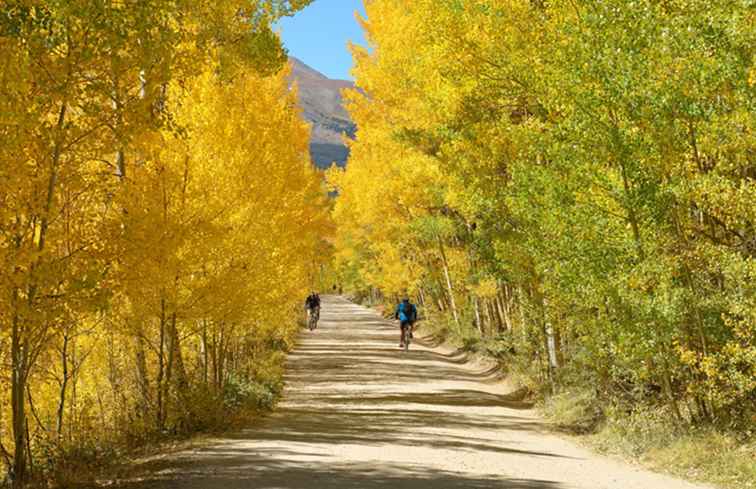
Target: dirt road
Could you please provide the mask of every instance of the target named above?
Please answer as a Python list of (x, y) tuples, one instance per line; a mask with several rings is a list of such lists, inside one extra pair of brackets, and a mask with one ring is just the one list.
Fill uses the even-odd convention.
[(703, 487), (646, 472), (600, 457), (546, 432), (534, 413), (503, 395), (503, 386), (486, 372), (464, 363), (459, 357), (415, 344), (408, 353), (399, 350), (397, 328), (370, 311), (339, 298), (325, 298), (319, 330), (307, 334), (290, 358), (285, 399), (275, 414), (245, 432), (217, 441), (204, 448), (187, 451), (151, 467), (151, 476), (146, 480), (128, 482), (122, 487), (141, 488), (235, 489), (240, 488), (275, 489), (345, 488), (438, 489), (699, 489)]

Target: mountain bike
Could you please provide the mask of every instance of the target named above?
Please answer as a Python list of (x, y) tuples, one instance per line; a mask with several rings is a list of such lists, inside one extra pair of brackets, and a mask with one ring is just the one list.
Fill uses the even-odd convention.
[(412, 339), (412, 324), (408, 323), (406, 326), (402, 327), (402, 342), (404, 351), (408, 351), (410, 343)]
[(308, 327), (311, 332), (316, 328), (319, 319), (320, 311), (320, 307), (316, 307), (313, 309), (308, 309)]

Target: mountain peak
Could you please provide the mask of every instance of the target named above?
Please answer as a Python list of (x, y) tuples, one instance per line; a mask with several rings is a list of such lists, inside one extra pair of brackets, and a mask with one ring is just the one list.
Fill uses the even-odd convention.
[(290, 57), (292, 68), (291, 79), (298, 84), (299, 102), (306, 120), (312, 124), (312, 135), (310, 147), (311, 155), (314, 164), (320, 168), (328, 168), (334, 163), (340, 166), (344, 166), (348, 157), (348, 149), (342, 141), (343, 134), (354, 138), (355, 127), (343, 106), (341, 90), (355, 87), (352, 82), (345, 80), (337, 80), (331, 79), (294, 57)]
[(309, 78), (321, 80), (328, 80), (328, 77), (306, 64), (298, 58), (294, 57), (288, 57), (292, 65), (292, 75), (298, 78)]

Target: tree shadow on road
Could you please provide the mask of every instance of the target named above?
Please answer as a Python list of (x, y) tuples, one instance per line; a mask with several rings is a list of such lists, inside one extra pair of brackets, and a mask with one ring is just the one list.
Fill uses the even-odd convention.
[(502, 478), (494, 474), (487, 476), (468, 476), (458, 473), (434, 470), (417, 465), (409, 466), (384, 463), (364, 463), (356, 464), (322, 463), (316, 454), (308, 454), (293, 450), (271, 450), (262, 455), (235, 448), (231, 450), (195, 453), (169, 465), (159, 462), (141, 468), (155, 475), (147, 479), (124, 481), (116, 486), (123, 489), (169, 488), (210, 489), (415, 489), (562, 489), (562, 485), (551, 481), (530, 479), (514, 479)]
[[(481, 468), (479, 473), (462, 474), (464, 467), (457, 467), (456, 456), (463, 454), (525, 457), (549, 460), (566, 457), (552, 453), (530, 450), (507, 438), (507, 432), (542, 432), (540, 423), (516, 410), (529, 406), (510, 396), (488, 393), (482, 383), (493, 373), (462, 368), (460, 356), (423, 349), (402, 352), (393, 347), (397, 330), (368, 311), (355, 311), (355, 306), (336, 303), (324, 310), (322, 328), (307, 336), (291, 356), (286, 376), (287, 386), (285, 401), (274, 414), (239, 433), (228, 435), (214, 445), (180, 454), (172, 459), (145, 462), (120, 487), (128, 489), (146, 488), (231, 489), (349, 489), (422, 489), (562, 489), (562, 485), (548, 480), (503, 478), (506, 467)], [(427, 453), (442, 460), (442, 464), (423, 463)], [(345, 460), (344, 453), (356, 455), (351, 461)], [(460, 472), (438, 470), (439, 466)]]

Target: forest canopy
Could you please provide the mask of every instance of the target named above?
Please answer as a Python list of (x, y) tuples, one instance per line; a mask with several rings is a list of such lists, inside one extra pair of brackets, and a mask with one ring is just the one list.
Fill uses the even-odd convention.
[(309, 127), (303, 122), (287, 80), (286, 55), (271, 23), (304, 7), (309, 1), (258, 0), (109, 2), (9, 0), (0, 7), (0, 401), (0, 477), (19, 487), (34, 479), (78, 477), (77, 467), (122, 446), (133, 446), (166, 434), (193, 433), (271, 404), (279, 392), (282, 357), (296, 333), (299, 302), (315, 278), (314, 272), (327, 255), (323, 240), (330, 230), (326, 191), (308, 156)]
[(666, 2), (478, 0), (368, 0), (365, 26), (370, 48), (353, 47), (357, 89), (349, 94), (349, 110), (358, 127), (347, 171), (332, 170), (329, 180), (339, 194), (334, 216), (338, 226), (336, 258), (338, 273), (363, 295), (383, 295), (389, 303), (408, 291), (419, 299), (427, 315), (469, 344), (481, 344), (521, 373), (533, 391), (554, 391), (569, 385), (596, 386), (592, 395), (602, 407), (619, 403), (621, 410), (653, 405), (680, 424), (709, 422), (747, 426), (756, 412), (756, 149), (754, 145), (756, 13), (750, 1), (683, 0)]

